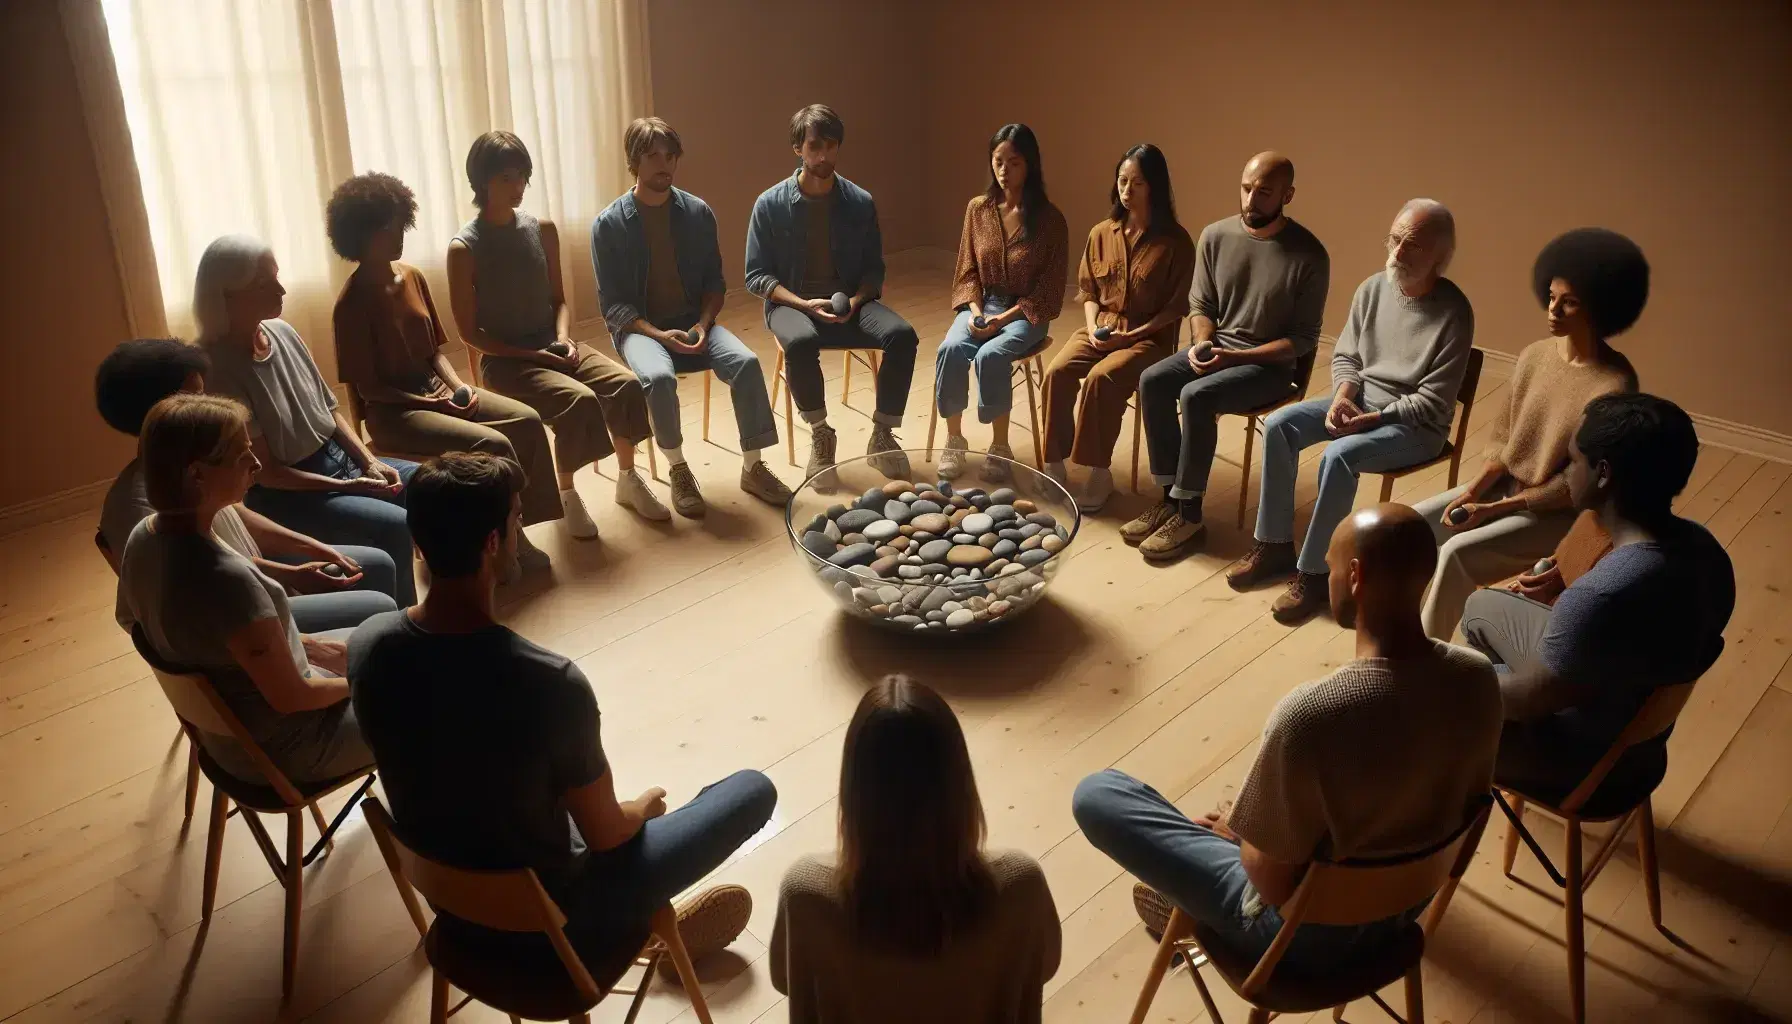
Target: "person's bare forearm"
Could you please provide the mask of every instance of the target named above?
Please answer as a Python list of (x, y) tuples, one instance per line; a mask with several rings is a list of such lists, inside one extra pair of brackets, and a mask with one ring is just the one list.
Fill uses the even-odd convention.
[(807, 307), (805, 301), (781, 283), (773, 286), (768, 298), (774, 303), (806, 311)]
[(454, 390), (466, 385), (444, 352), (438, 351), (433, 359), (433, 365), (437, 375)]
[(342, 489), (342, 481), (319, 474), (276, 463), (264, 463), (255, 480), (259, 485), (276, 490), (301, 491), (329, 491)]
[(1085, 325), (1091, 336), (1096, 329), (1097, 321), (1100, 311), (1100, 307), (1098, 303), (1092, 300), (1087, 300), (1082, 304), (1085, 318)]
[(342, 410), (338, 408), (332, 412), (337, 427), (334, 438), (364, 470), (370, 470), (378, 459), (362, 438), (357, 428), (349, 422)]
[(1189, 316), (1191, 345), (1195, 345), (1211, 341), (1217, 329), (1215, 322), (1210, 318), (1200, 313)]
[(1242, 364), (1247, 363), (1263, 364), (1278, 363), (1292, 363), (1296, 358), (1292, 340), (1282, 338), (1249, 348), (1229, 350), (1229, 355), (1233, 362)]
[(714, 325), (719, 316), (725, 301), (725, 293), (719, 292), (712, 292), (704, 295), (697, 322), (707, 328)]
[(271, 555), (320, 556), (325, 546), (311, 537), (288, 528), (239, 503), (235, 507), (249, 535), (263, 552)]
[(557, 298), (554, 305), (555, 314), (556, 339), (570, 339), (572, 319), (569, 305), (561, 298)]

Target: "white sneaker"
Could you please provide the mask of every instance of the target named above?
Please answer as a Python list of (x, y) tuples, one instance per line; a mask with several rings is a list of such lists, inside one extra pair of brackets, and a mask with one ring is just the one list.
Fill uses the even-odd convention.
[(563, 509), (563, 523), (568, 533), (574, 538), (584, 540), (597, 538), (599, 534), (599, 528), (589, 513), (576, 489), (568, 489), (560, 492)]
[(652, 492), (647, 484), (637, 471), (631, 470), (619, 474), (615, 497), (616, 503), (629, 508), (642, 517), (651, 521), (669, 521), (672, 514)]
[(524, 531), (519, 526), (516, 548), (519, 571), (527, 572), (548, 569), (551, 565), (550, 555), (534, 546)]
[(939, 478), (950, 481), (958, 477), (965, 469), (968, 450), (968, 440), (960, 435), (949, 435), (944, 448), (940, 452), (937, 468)]
[(1091, 514), (1099, 512), (1113, 492), (1112, 474), (1108, 468), (1093, 468), (1090, 472), (1085, 484), (1076, 497), (1077, 506), (1081, 512)]

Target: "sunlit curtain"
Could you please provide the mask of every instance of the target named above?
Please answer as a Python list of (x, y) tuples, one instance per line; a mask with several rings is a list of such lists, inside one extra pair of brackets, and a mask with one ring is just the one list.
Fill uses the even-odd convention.
[(350, 266), (333, 256), (325, 236), (323, 207), (334, 184), (352, 173), (381, 169), (409, 183), (419, 201), (417, 229), (407, 239), (405, 260), (425, 269), (445, 297), (440, 272), (449, 238), (475, 213), (464, 171), (465, 150), (479, 133), (499, 127), (514, 131), (529, 145), (536, 166), (525, 208), (562, 224), (563, 262), (576, 321), (598, 318), (583, 237), (592, 216), (628, 185), (620, 138), (627, 121), (650, 109), (642, 0), (100, 0), (103, 9), (167, 323), (172, 332), (192, 336), (191, 286), (198, 256), (213, 237), (230, 232), (254, 233), (274, 246), (288, 294), (286, 315), (312, 342), (321, 362), (330, 363), (329, 310)]

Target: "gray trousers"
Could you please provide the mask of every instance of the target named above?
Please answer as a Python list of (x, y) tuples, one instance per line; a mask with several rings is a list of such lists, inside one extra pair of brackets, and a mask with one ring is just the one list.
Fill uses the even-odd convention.
[[(755, 353), (727, 328), (715, 323), (708, 332), (706, 350), (699, 354), (675, 354), (651, 337), (636, 333), (625, 334), (618, 344), (619, 353), (645, 389), (647, 407), (656, 443), (663, 449), (677, 448), (683, 444), (677, 374), (712, 370), (729, 387), (742, 451), (775, 448), (779, 438), (761, 366)], [(686, 330), (695, 320), (675, 326)]]
[(820, 366), (820, 352), (825, 349), (869, 348), (882, 350), (876, 382), (876, 423), (889, 427), (900, 426), (911, 386), (918, 336), (905, 319), (878, 300), (864, 302), (853, 319), (841, 324), (825, 324), (794, 308), (780, 305), (771, 310), (767, 323), (783, 349), (790, 392), (798, 411), (808, 423), (820, 422), (827, 416), (823, 373)]
[[(1423, 500), (1414, 506), (1430, 525), (1440, 547), (1438, 562), (1421, 614), (1427, 636), (1447, 642), (1454, 633), (1469, 598), (1480, 587), (1529, 570), (1538, 559), (1551, 555), (1578, 515), (1572, 508), (1538, 513), (1527, 511), (1514, 512), (1468, 530), (1454, 530), (1440, 522), (1444, 508), (1467, 488), (1459, 486)], [(1490, 502), (1511, 495), (1518, 487), (1509, 475), (1496, 482), (1482, 498)]]
[(1256, 364), (1229, 367), (1207, 374), (1197, 374), (1188, 361), (1188, 350), (1180, 350), (1154, 363), (1142, 374), (1138, 392), (1152, 475), (1172, 499), (1200, 499), (1205, 493), (1218, 440), (1218, 416), (1246, 412), (1290, 395), (1293, 381), (1293, 366)]

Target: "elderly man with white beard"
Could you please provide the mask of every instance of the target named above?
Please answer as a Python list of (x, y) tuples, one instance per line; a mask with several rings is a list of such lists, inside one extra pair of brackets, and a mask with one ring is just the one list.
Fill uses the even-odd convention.
[[(1333, 530), (1353, 506), (1359, 474), (1395, 470), (1435, 458), (1444, 448), (1473, 341), (1473, 314), (1468, 298), (1444, 275), (1455, 251), (1454, 218), (1440, 202), (1415, 198), (1402, 207), (1387, 237), (1387, 267), (1358, 286), (1331, 361), (1333, 396), (1287, 406), (1265, 420), (1259, 508), (1253, 549), (1227, 572), (1228, 583), (1237, 591), (1292, 577), (1286, 590), (1272, 605), (1275, 619), (1290, 626), (1302, 622), (1327, 605), (1326, 552)], [(1308, 446), (1329, 442), (1320, 460), (1318, 491), (1304, 539), (1297, 552), (1294, 542), (1295, 490), (1299, 453)]]

